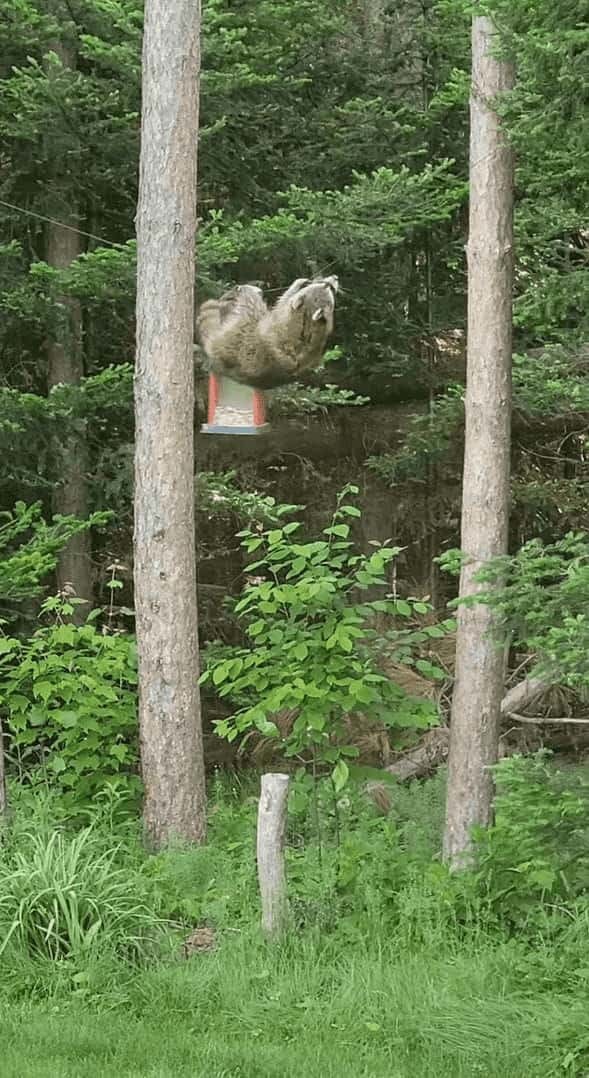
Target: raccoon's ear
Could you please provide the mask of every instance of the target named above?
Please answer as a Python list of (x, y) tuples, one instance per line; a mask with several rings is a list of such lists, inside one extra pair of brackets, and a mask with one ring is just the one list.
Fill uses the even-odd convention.
[(323, 308), (319, 308), (315, 310), (312, 316), (312, 321), (317, 322), (325, 319)]
[(291, 303), (293, 310), (297, 310), (303, 305), (304, 301), (304, 296), (300, 293), (295, 296)]
[(337, 276), (333, 275), (325, 278), (325, 282), (328, 286), (332, 288), (335, 293), (339, 290), (339, 280)]

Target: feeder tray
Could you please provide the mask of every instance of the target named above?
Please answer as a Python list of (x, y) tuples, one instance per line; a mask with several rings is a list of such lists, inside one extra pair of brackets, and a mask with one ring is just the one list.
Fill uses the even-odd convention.
[(209, 374), (208, 411), (207, 423), (201, 426), (202, 433), (213, 434), (242, 435), (257, 435), (269, 429), (265, 414), (265, 399), (262, 392), (251, 387), (235, 382), (224, 376)]

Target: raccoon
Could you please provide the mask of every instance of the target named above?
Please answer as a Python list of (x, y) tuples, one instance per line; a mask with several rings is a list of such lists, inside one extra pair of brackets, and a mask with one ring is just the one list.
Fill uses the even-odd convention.
[(283, 294), (272, 309), (268, 308), (261, 289), (253, 285), (237, 286), (219, 299), (205, 302), (198, 313), (197, 329), (201, 345), (207, 357), (212, 371), (258, 389), (271, 389), (295, 380), (302, 374), (319, 365), (334, 324), (335, 297), (338, 289), (337, 276), (314, 278), (298, 278)]

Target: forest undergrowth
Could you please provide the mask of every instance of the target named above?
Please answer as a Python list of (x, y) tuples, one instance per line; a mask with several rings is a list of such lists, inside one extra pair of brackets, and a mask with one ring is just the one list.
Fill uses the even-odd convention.
[(497, 823), (480, 846), (477, 872), (451, 876), (438, 859), (444, 800), (444, 776), (396, 792), (388, 818), (348, 790), (336, 804), (326, 787), (317, 804), (295, 789), (289, 813), (288, 870), (292, 926), (283, 942), (273, 947), (261, 940), (255, 868), (256, 776), (211, 783), (209, 845), (200, 849), (176, 849), (150, 857), (143, 851), (136, 819), (108, 796), (90, 824), (69, 818), (51, 792), (13, 790), (13, 819), (0, 856), (0, 1009), (4, 1078), (98, 1078), (102, 1076), (244, 1078), (299, 1075), (463, 1078), (585, 1075), (589, 1068), (589, 1022), (586, 1005), (589, 976), (589, 905), (584, 895), (588, 859), (585, 824), (589, 787), (583, 768), (560, 773), (543, 758), (510, 761), (500, 766)]

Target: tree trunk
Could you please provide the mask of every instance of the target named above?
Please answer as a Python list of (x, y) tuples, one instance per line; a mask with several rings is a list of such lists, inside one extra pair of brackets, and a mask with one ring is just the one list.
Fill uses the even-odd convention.
[(137, 233), (138, 246), (137, 291), (137, 360), (135, 382), (136, 447), (135, 466), (135, 597), (139, 663), (139, 701), (142, 774), (145, 787), (144, 822), (152, 846), (162, 847), (175, 837), (192, 842), (203, 842), (206, 829), (205, 783), (200, 712), (195, 553), (193, 412), (194, 402), (193, 339), (200, 6), (197, 0), (146, 0), (144, 32), (142, 138)]
[[(465, 559), (460, 582), (460, 598), (473, 596), (483, 587), (473, 578), (489, 559), (507, 552), (510, 466), (513, 243), (513, 154), (503, 138), (499, 120), (492, 106), (495, 95), (513, 86), (512, 66), (493, 57), (495, 29), (488, 17), (474, 17), (472, 31), (472, 65), (470, 167), (470, 231), (467, 252), (469, 277), (468, 296), (468, 344), (465, 448), (463, 488), (461, 546)], [(452, 711), (444, 855), (456, 868), (469, 862), (473, 826), (488, 826), (492, 815), (493, 781), (491, 767), (497, 760), (500, 711), (504, 684), (504, 654), (496, 639), (492, 639), (493, 615), (487, 606), (476, 604), (459, 609), (456, 656), (456, 675)]]
[[(48, 345), (48, 388), (61, 384), (78, 384), (84, 374), (82, 339), (82, 315), (79, 301), (67, 296), (59, 296), (62, 317), (54, 338)], [(85, 518), (88, 513), (87, 466), (87, 450), (85, 433), (83, 429), (66, 441), (61, 448), (61, 462), (62, 482), (54, 493), (53, 508), (55, 513)], [(78, 597), (90, 603), (93, 589), (91, 554), (91, 538), (87, 531), (71, 538), (58, 557), (57, 582), (60, 591), (72, 591)], [(49, 265), (59, 270), (67, 269), (83, 252), (82, 237), (78, 231), (79, 221), (76, 207), (70, 204), (67, 213), (60, 207), (55, 215), (63, 220), (63, 225), (48, 222), (46, 229), (46, 259)], [(61, 42), (52, 42), (51, 47), (65, 68), (76, 68), (75, 51)], [(74, 620), (83, 620), (88, 612), (87, 606), (76, 607)]]

